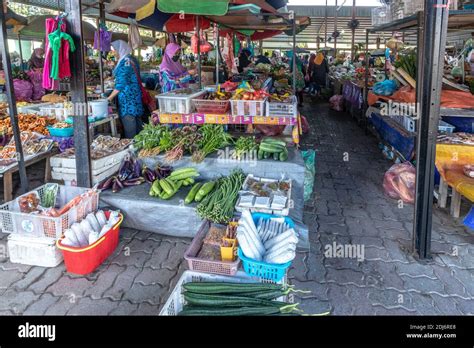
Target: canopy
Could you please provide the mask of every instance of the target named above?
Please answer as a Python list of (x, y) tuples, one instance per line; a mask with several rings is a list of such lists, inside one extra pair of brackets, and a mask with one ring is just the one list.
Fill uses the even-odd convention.
[(228, 11), (229, 4), (229, 0), (198, 0), (200, 1), (192, 0), (158, 0), (158, 9), (163, 12), (168, 13), (180, 13), (200, 15), (209, 15), (224, 16)]
[[(194, 31), (196, 26), (196, 17), (193, 15), (185, 15), (175, 14), (167, 21), (165, 25), (164, 30), (169, 33), (177, 33)], [(200, 23), (200, 28), (203, 30), (210, 28), (211, 24), (209, 19), (203, 17), (199, 17)]]
[(19, 15), (14, 12), (9, 8), (7, 8), (7, 12), (5, 15), (5, 17), (7, 28), (10, 28), (16, 26), (21, 26), (26, 25), (28, 21), (27, 18)]

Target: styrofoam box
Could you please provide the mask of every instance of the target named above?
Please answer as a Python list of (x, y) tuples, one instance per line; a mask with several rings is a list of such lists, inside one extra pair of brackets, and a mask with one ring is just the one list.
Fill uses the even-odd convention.
[[(91, 160), (91, 166), (92, 170), (99, 170), (109, 167), (114, 164), (119, 164), (129, 151), (129, 149), (126, 149), (111, 155), (95, 160)], [(67, 158), (56, 156), (52, 156), (50, 160), (51, 167), (56, 167), (71, 168), (76, 169), (76, 162), (75, 158)]]
[(45, 237), (31, 237), (15, 234), (9, 234), (7, 243), (9, 256), (12, 263), (17, 263), (45, 267), (55, 267), (63, 261), (63, 256), (60, 250), (56, 248), (56, 243), (54, 239)]
[[(93, 175), (92, 177), (92, 181), (93, 185), (97, 184), (109, 177), (117, 172), (120, 166), (120, 162), (111, 167), (107, 170), (97, 175)], [(75, 181), (77, 177), (74, 169), (74, 173), (65, 173), (57, 171), (52, 166), (52, 170), (51, 175), (53, 180), (62, 180), (66, 182), (68, 182)]]

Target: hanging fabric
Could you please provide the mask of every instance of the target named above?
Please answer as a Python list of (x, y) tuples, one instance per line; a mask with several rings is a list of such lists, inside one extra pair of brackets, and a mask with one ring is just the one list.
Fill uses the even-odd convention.
[(134, 13), (141, 8), (146, 5), (147, 5), (150, 0), (132, 0), (134, 1), (126, 0), (113, 0), (108, 4), (106, 4), (106, 10), (109, 14), (110, 13), (118, 11), (129, 13)]
[(156, 0), (151, 0), (144, 6), (140, 8), (136, 11), (136, 15), (135, 19), (138, 21), (142, 20), (154, 14), (154, 12), (156, 8)]
[(69, 52), (65, 52), (60, 48), (64, 47), (61, 42), (66, 39), (69, 44), (71, 51), (75, 52), (75, 47), (74, 42), (71, 36), (60, 29), (62, 28), (58, 28), (52, 33), (48, 35), (49, 43), (52, 52), (50, 77), (55, 80), (59, 80), (60, 78), (69, 77), (70, 75), (70, 69), (66, 70), (60, 63), (65, 63), (67, 61), (69, 67)]
[(140, 34), (139, 29), (135, 22), (130, 25), (128, 37), (128, 42), (129, 44), (132, 48), (134, 50), (142, 46), (143, 43)]
[[(101, 23), (99, 26), (99, 31), (95, 31), (94, 36), (94, 49), (99, 50), (103, 52), (108, 52), (111, 50), (112, 32), (109, 32), (107, 26), (106, 28), (105, 24)], [(99, 37), (100, 39), (100, 47), (99, 44)]]

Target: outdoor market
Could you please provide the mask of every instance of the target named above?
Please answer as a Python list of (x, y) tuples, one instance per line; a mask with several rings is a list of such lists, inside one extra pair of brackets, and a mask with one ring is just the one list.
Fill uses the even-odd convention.
[(474, 7), (473, 1), (381, 1), (376, 7), (339, 3), (299, 6), (285, 0), (155, 0), (125, 1), (121, 0), (1, 1), (0, 19), (0, 175), (3, 180), (3, 202), (0, 208), (0, 315), (149, 315), (178, 316), (347, 315), (474, 314), (473, 272), (474, 184)]

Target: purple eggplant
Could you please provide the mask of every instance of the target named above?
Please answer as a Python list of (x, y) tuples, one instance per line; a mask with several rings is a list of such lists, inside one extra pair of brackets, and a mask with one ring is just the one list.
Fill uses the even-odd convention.
[(113, 193), (115, 193), (119, 191), (120, 191), (121, 188), (120, 187), (118, 183), (121, 181), (117, 180), (119, 179), (115, 177), (113, 181), (112, 190)]
[(133, 163), (133, 170), (134, 178), (136, 178), (140, 177), (141, 173), (141, 170), (142, 166), (140, 161), (141, 160), (135, 159)]
[(156, 173), (152, 170), (145, 166), (142, 171), (142, 177), (144, 177), (147, 182), (152, 183), (156, 180)]
[(100, 189), (98, 190), (107, 190), (111, 188), (113, 184), (114, 180), (115, 177), (112, 176), (101, 183), (98, 188)]
[(130, 179), (126, 181), (123, 182), (123, 184), (125, 187), (141, 185), (142, 184), (145, 182), (145, 179), (141, 177), (138, 178)]
[(119, 188), (119, 189), (123, 189), (124, 187), (122, 179), (121, 181), (120, 178), (117, 178), (116, 181)]

